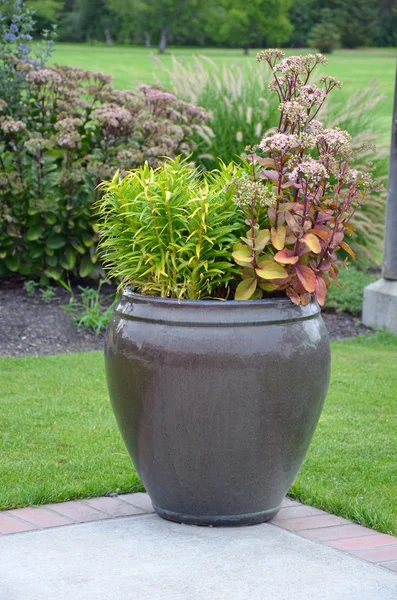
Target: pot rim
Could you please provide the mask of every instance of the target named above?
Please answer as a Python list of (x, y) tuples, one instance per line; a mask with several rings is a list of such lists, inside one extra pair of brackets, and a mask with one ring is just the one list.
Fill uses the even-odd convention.
[(148, 296), (133, 292), (127, 288), (122, 292), (114, 311), (116, 317), (134, 321), (135, 320), (160, 323), (167, 325), (194, 326), (213, 326), (218, 327), (266, 325), (312, 319), (320, 316), (321, 310), (314, 297), (307, 306), (294, 305), (288, 297), (282, 297), (243, 301), (197, 300), (180, 300), (173, 298), (164, 298), (153, 296)]
[[(288, 296), (284, 296), (268, 298), (240, 301), (234, 300), (218, 299), (192, 300), (172, 298), (167, 298), (142, 294), (132, 291), (129, 286), (122, 291), (122, 295), (139, 302), (149, 302), (155, 304), (162, 304), (170, 306), (180, 306), (182, 305), (191, 307), (202, 308), (211, 306), (222, 307), (220, 306), (241, 307), (239, 306), (246, 307), (254, 305), (261, 306), (281, 305), (293, 306), (297, 306), (292, 303)], [(309, 305), (313, 303), (313, 297), (309, 304)]]

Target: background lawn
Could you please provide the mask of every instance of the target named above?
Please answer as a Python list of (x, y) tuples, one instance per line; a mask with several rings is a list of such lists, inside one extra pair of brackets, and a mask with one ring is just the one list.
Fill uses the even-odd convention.
[[(139, 491), (143, 488), (132, 466), (117, 429), (110, 407), (105, 384), (103, 358), (101, 352), (46, 357), (4, 358), (0, 360), (0, 410), (2, 415), (0, 429), (0, 509), (99, 495), (109, 492)], [(397, 534), (397, 473), (396, 469), (397, 375), (397, 337), (380, 333), (372, 337), (332, 343), (333, 359), (332, 379), (326, 407), (306, 461), (290, 493), (305, 502), (354, 520), (383, 532)]]
[[(167, 86), (167, 74), (158, 63), (159, 58), (167, 68), (171, 68), (174, 55), (179, 61), (192, 62), (194, 54), (209, 57), (219, 68), (224, 64), (228, 66), (235, 65), (255, 64), (256, 51), (252, 50), (249, 56), (244, 56), (242, 50), (236, 49), (196, 48), (170, 48), (166, 55), (159, 57), (156, 48), (150, 49), (128, 45), (124, 46), (88, 45), (65, 43), (56, 43), (53, 61), (59, 64), (79, 66), (88, 70), (97, 70), (113, 75), (116, 87), (125, 88), (135, 87), (138, 83), (152, 83), (157, 79)], [(350, 95), (358, 89), (363, 89), (374, 76), (379, 82), (379, 91), (387, 97), (378, 105), (379, 129), (383, 137), (389, 139), (390, 135), (396, 56), (396, 49), (369, 48), (358, 50), (338, 50), (328, 57), (329, 66), (323, 71), (338, 78), (344, 83), (343, 94)], [(286, 50), (286, 54), (307, 53), (307, 48), (297, 50)], [(208, 69), (214, 68), (208, 61)], [(263, 64), (257, 67), (263, 69)]]

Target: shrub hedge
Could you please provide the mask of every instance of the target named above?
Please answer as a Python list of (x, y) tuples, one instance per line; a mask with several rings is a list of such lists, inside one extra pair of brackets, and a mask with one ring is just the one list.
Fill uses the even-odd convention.
[(180, 101), (174, 95), (159, 88), (143, 85), (136, 91), (114, 89), (109, 76), (72, 67), (40, 68), (31, 61), (15, 59), (15, 73), (24, 78), (25, 83), (17, 104), (0, 99), (0, 260), (0, 277), (13, 273), (29, 276), (40, 276), (43, 283), (50, 279), (60, 280), (69, 272), (84, 278), (100, 274), (96, 250), (97, 236), (92, 206), (98, 195), (97, 187), (101, 180), (111, 178), (118, 168), (122, 171), (136, 167), (146, 162), (155, 167), (164, 156), (188, 155), (194, 148), (193, 135), (195, 129), (200, 128), (207, 117), (206, 111), (189, 103)]

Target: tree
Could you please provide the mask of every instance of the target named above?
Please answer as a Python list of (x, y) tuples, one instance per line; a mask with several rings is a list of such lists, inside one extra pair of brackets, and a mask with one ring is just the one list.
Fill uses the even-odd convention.
[(166, 51), (169, 39), (173, 32), (176, 23), (183, 12), (192, 2), (188, 0), (146, 0), (141, 6), (141, 15), (151, 26), (152, 31), (157, 30), (159, 36), (158, 49), (161, 54)]
[(252, 0), (245, 4), (238, 0), (221, 0), (220, 7), (224, 16), (218, 32), (214, 32), (218, 41), (233, 45), (242, 46), (246, 54), (252, 45), (263, 46), (280, 45), (287, 40), (292, 31), (292, 27), (287, 15), (291, 0)]
[(295, 0), (292, 5), (289, 12), (289, 17), (293, 29), (293, 33), (291, 37), (291, 44), (296, 47), (307, 47), (308, 43), (308, 37), (309, 33), (313, 27), (319, 20), (319, 16), (318, 3), (314, 0)]
[(54, 24), (58, 22), (61, 14), (65, 6), (65, 0), (28, 0), (25, 5), (34, 12), (34, 17), (36, 24), (36, 29), (42, 30), (46, 28), (48, 29)]
[(378, 46), (397, 46), (397, 0), (380, 0), (380, 15), (378, 31), (375, 41)]
[(341, 38), (342, 47), (353, 48), (360, 46), (368, 46), (373, 45), (378, 32), (379, 24), (379, 6), (372, 0), (349, 0), (348, 2), (344, 2), (341, 7), (339, 13), (339, 25)]
[[(136, 41), (135, 38), (139, 33), (144, 25), (141, 3), (137, 0), (107, 0), (106, 2), (107, 8), (110, 14), (110, 21), (112, 25), (112, 32), (116, 40), (123, 43), (127, 42)], [(115, 26), (117, 23), (117, 29)]]
[(110, 34), (111, 22), (110, 13), (107, 4), (107, 0), (75, 0), (73, 3), (68, 0), (69, 7), (71, 7), (70, 11), (66, 13), (61, 21), (61, 34), (63, 38), (73, 41), (82, 41), (105, 40), (110, 43)]
[(321, 12), (321, 21), (313, 27), (308, 36), (309, 45), (317, 49), (323, 53), (331, 53), (338, 43), (339, 39), (339, 33), (335, 21), (334, 15), (330, 9), (325, 8)]

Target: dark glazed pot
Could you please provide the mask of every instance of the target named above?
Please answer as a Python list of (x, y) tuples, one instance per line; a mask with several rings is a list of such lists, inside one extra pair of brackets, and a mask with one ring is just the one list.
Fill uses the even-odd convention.
[(179, 522), (208, 525), (254, 524), (269, 520), (275, 516), (303, 461), (321, 412), (329, 383), (330, 353), (328, 336), (317, 302), (304, 307), (293, 305), (289, 299), (282, 298), (242, 302), (228, 301), (181, 301), (141, 296), (127, 291), (121, 297), (107, 332), (105, 350), (109, 391), (117, 422), (133, 462), (160, 516)]

